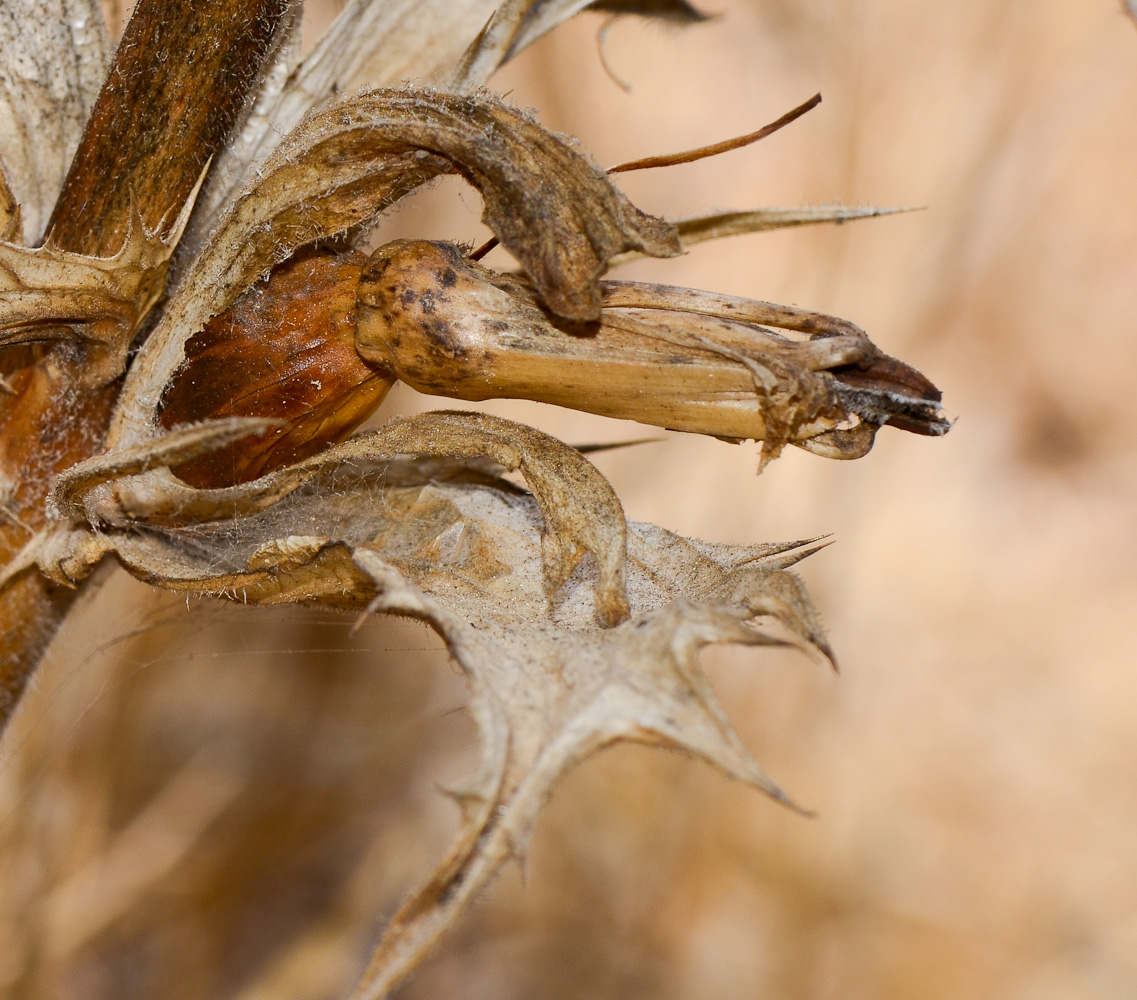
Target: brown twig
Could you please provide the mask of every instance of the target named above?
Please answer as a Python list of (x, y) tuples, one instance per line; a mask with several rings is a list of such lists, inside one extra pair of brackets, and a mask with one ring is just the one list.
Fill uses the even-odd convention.
[(630, 161), (608, 168), (608, 173), (617, 173), (643, 169), (673, 166), (692, 162), (741, 148), (765, 138), (796, 120), (821, 103), (822, 98), (820, 92), (808, 100), (767, 125), (753, 132), (705, 146), (677, 153), (653, 156)]
[[(685, 164), (741, 148), (765, 138), (796, 120), (821, 103), (822, 98), (819, 92), (808, 100), (767, 125), (753, 132), (705, 146), (672, 154), (657, 155), (625, 162), (609, 168), (608, 174)], [(468, 255), (470, 260), (480, 261), (500, 243), (495, 235)]]

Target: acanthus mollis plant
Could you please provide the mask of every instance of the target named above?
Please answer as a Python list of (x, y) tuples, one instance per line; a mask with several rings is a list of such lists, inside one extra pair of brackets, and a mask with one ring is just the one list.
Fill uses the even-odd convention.
[[(926, 435), (947, 430), (936, 388), (914, 369), (882, 353), (854, 323), (804, 310), (694, 290), (603, 278), (610, 268), (636, 256), (671, 257), (704, 238), (872, 214), (841, 209), (738, 212), (672, 222), (640, 212), (578, 146), (483, 88), (496, 67), (583, 8), (693, 22), (702, 15), (677, 0), (481, 0), (352, 0), (306, 59), (298, 58), (299, 10), (284, 0), (140, 1), (109, 67), (100, 5), (90, 0), (16, 0), (0, 11), (0, 321), (2, 502), (0, 599), (5, 717), (82, 582), (108, 556), (153, 586), (256, 603), (293, 602), (416, 617), (433, 626), (467, 675), (483, 744), (480, 768), (455, 795), (464, 819), (449, 856), (391, 920), (356, 994), (381, 997), (403, 978), (505, 861), (521, 852), (537, 812), (559, 776), (598, 748), (624, 739), (680, 748), (787, 802), (739, 742), (699, 669), (696, 652), (707, 643), (778, 644), (768, 626), (833, 659), (794, 566), (816, 542), (714, 546), (626, 520), (614, 490), (580, 450), (517, 423), (472, 412), (435, 412), (353, 434), (398, 379), (437, 396), (529, 398), (722, 438), (761, 441), (763, 464), (789, 443), (826, 457), (859, 458), (885, 423)], [(452, 242), (400, 241), (363, 252), (366, 227), (399, 198), (437, 176), (458, 173), (482, 194), (487, 224), (520, 265), (515, 274), (493, 270)], [(661, 157), (624, 166), (658, 166), (681, 158)]]

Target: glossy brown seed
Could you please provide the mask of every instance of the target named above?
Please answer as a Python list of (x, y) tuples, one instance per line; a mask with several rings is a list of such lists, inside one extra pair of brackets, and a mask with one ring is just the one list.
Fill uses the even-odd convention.
[(396, 380), (386, 370), (361, 358), (355, 348), (356, 293), (364, 255), (311, 251), (291, 259), (254, 286), (187, 343), (187, 361), (172, 380), (164, 398), (161, 421), (166, 428), (207, 419), (234, 416), (276, 417), (287, 422), (280, 427), (178, 466), (172, 471), (186, 482), (199, 487), (222, 487), (250, 480), (285, 465), (303, 459), (344, 438), (374, 411)]

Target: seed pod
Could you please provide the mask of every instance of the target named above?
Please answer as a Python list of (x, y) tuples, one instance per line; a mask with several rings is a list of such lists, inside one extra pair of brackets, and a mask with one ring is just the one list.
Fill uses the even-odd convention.
[(249, 290), (186, 343), (186, 360), (165, 392), (160, 420), (165, 428), (210, 418), (237, 416), (276, 417), (286, 422), (281, 427), (180, 465), (173, 470), (182, 480), (197, 487), (220, 487), (248, 481), (282, 466), (305, 458), (344, 438), (374, 411), (396, 380), (388, 371), (363, 359), (355, 349), (356, 291), (365, 255), (309, 251), (286, 262)]

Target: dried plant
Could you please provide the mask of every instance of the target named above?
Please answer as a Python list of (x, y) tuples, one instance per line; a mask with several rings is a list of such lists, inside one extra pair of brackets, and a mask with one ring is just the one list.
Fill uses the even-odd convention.
[[(528, 398), (732, 440), (761, 440), (761, 466), (789, 443), (833, 459), (863, 456), (884, 423), (927, 435), (947, 430), (935, 387), (914, 369), (882, 353), (854, 323), (796, 308), (653, 284), (602, 280), (607, 270), (638, 255), (672, 256), (705, 238), (879, 213), (838, 209), (739, 212), (669, 223), (639, 211), (580, 148), (482, 87), (502, 62), (582, 8), (692, 22), (702, 17), (680, 0), (507, 0), (352, 1), (307, 58), (298, 58), (299, 13), (282, 0), (199, 5), (142, 0), (106, 75), (106, 34), (98, 4), (81, 0), (10, 3), (0, 19), (6, 64), (33, 67), (1, 81), (0, 318), (5, 568), (0, 579), (6, 714), (81, 585), (107, 556), (153, 586), (251, 603), (303, 603), (418, 618), (436, 629), (468, 677), (483, 753), (476, 775), (454, 792), (463, 825), (447, 859), (391, 920), (355, 996), (382, 997), (401, 981), (505, 861), (519, 854), (549, 790), (568, 769), (601, 747), (624, 739), (683, 749), (788, 803), (735, 736), (696, 662), (707, 643), (798, 644), (834, 659), (801, 583), (789, 568), (817, 548), (817, 540), (735, 547), (702, 543), (626, 519), (613, 489), (581, 451), (521, 424), (469, 412), (434, 412), (352, 435), (398, 379), (429, 393), (463, 399)], [(452, 242), (398, 241), (364, 253), (366, 228), (399, 198), (441, 174), (459, 174), (482, 194), (486, 223), (519, 264), (517, 273), (496, 272)], [(764, 131), (694, 153), (624, 165), (649, 168), (713, 153), (768, 134)]]

